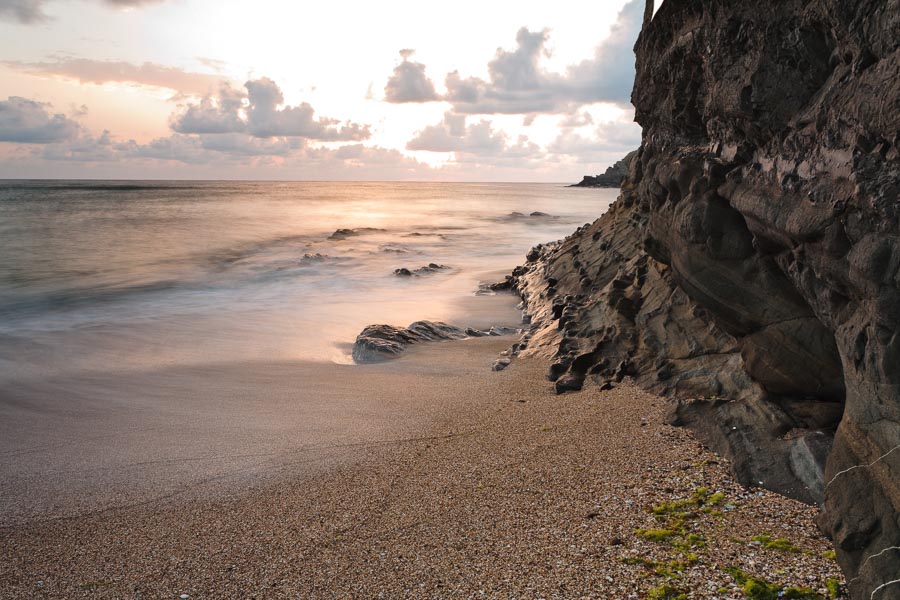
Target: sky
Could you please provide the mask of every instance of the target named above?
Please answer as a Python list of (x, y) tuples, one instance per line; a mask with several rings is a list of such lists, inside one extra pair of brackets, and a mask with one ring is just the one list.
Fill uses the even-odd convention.
[(407, 0), (309, 2), (214, 0), (0, 0), (0, 178), (531, 181), (566, 182), (601, 172), (641, 143), (629, 98), (634, 76), (633, 46), (642, 22), (643, 0), (560, 1), (556, 2), (460, 0), (441, 4)]

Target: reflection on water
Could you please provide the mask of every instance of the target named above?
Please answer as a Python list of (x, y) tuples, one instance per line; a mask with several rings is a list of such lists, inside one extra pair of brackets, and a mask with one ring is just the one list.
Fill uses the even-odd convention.
[[(616, 190), (588, 190), (541, 184), (336, 183), (213, 182), (205, 183), (6, 182), (0, 186), (0, 378), (27, 377), (69, 370), (113, 370), (154, 367), (176, 363), (296, 359), (347, 361), (347, 345), (364, 325), (378, 321), (403, 325), (424, 317), (474, 326), (513, 318), (511, 298), (473, 298), (479, 282), (497, 279), (520, 263), (529, 246), (562, 237), (603, 212), (615, 197)], [(394, 275), (395, 268), (419, 269), (433, 262), (450, 268), (407, 278)]]

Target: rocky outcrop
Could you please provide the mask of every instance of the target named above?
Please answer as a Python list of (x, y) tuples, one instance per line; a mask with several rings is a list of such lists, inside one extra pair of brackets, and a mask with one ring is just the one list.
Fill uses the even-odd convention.
[(352, 357), (355, 362), (360, 363), (378, 362), (397, 357), (403, 353), (409, 345), (420, 343), (454, 339), (461, 339), (468, 337), (466, 331), (458, 327), (441, 322), (425, 321), (417, 321), (404, 328), (381, 324), (367, 326), (357, 337), (352, 349)]
[(628, 172), (629, 166), (631, 162), (637, 155), (637, 151), (632, 151), (623, 158), (610, 167), (602, 174), (594, 176), (585, 175), (581, 181), (568, 187), (589, 187), (616, 188), (620, 187)]
[(579, 388), (588, 377), (607, 387), (628, 376), (648, 389), (673, 397), (672, 422), (694, 427), (702, 439), (730, 457), (736, 474), (746, 485), (760, 485), (822, 506), (821, 527), (832, 536), (854, 598), (890, 598), (900, 590), (900, 442), (900, 134), (900, 6), (896, 0), (788, 0), (741, 4), (723, 0), (668, 0), (653, 17), (650, 1), (637, 47), (637, 74), (632, 98), (644, 141), (622, 184), (622, 194), (608, 213), (563, 241), (535, 248), (511, 277), (534, 324), (517, 350), (552, 359), (549, 375), (560, 392)]
[(428, 321), (417, 321), (404, 328), (383, 324), (369, 325), (358, 335), (352, 349), (352, 359), (358, 363), (366, 363), (379, 362), (399, 357), (411, 345), (420, 343), (462, 339), (470, 337), (504, 336), (520, 332), (515, 328), (504, 326), (494, 326), (487, 330), (482, 330), (471, 328), (462, 328), (442, 322)]

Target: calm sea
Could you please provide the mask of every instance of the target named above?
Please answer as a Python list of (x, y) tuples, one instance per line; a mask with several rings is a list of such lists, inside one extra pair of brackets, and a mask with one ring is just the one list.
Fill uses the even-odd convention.
[[(615, 198), (618, 190), (589, 190), (539, 184), (187, 182), (26, 182), (0, 181), (0, 379), (22, 379), (75, 371), (146, 369), (178, 364), (265, 360), (349, 361), (349, 345), (364, 325), (381, 322), (402, 325), (422, 318), (479, 326), (515, 321), (514, 299), (475, 296), (480, 282), (499, 280), (522, 260), (532, 244), (558, 239), (601, 214)], [(397, 277), (395, 268), (417, 269), (432, 262), (449, 268), (412, 277)], [(337, 229), (357, 229), (356, 235), (332, 236)]]

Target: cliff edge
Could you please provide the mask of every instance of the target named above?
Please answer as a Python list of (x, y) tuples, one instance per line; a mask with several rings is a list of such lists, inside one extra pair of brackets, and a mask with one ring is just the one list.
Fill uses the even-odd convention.
[(637, 73), (632, 98), (644, 143), (630, 166), (619, 198), (607, 214), (562, 241), (534, 248), (510, 279), (534, 325), (515, 350), (552, 359), (549, 376), (560, 392), (579, 388), (588, 376), (609, 387), (629, 375), (645, 388), (673, 397), (671, 422), (693, 427), (702, 439), (730, 457), (739, 480), (823, 506), (820, 525), (832, 537), (853, 598), (890, 598), (900, 594), (900, 339), (900, 133), (900, 2), (896, 0), (770, 0), (762, 4), (717, 0), (667, 0), (655, 15), (648, 0), (643, 29), (636, 45)]

